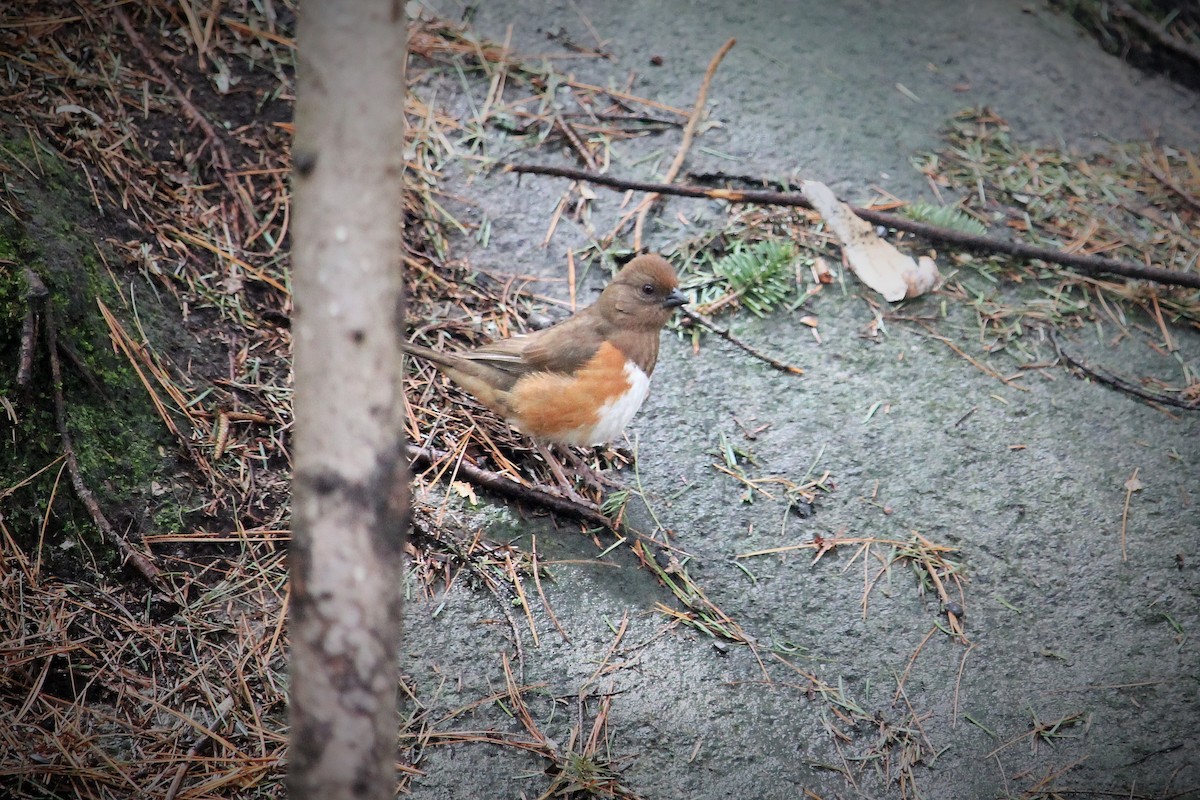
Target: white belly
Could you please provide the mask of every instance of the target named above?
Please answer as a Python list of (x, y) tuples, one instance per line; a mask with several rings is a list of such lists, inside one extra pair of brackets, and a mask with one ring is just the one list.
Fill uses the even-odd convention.
[(614, 398), (603, 405), (599, 411), (597, 423), (586, 437), (588, 441), (579, 441), (579, 445), (594, 445), (603, 444), (619, 438), (626, 427), (640, 408), (648, 393), (650, 379), (633, 361), (626, 361), (625, 372), (630, 387), (624, 394)]

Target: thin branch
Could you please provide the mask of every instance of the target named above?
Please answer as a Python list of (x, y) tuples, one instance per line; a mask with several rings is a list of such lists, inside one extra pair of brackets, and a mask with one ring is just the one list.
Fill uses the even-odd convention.
[(1112, 10), (1114, 14), (1127, 18), (1145, 32), (1162, 46), (1189, 60), (1196, 66), (1200, 66), (1200, 49), (1175, 36), (1165, 29), (1163, 25), (1134, 8), (1128, 2), (1120, 2), (1115, 4)]
[(37, 320), (39, 311), (43, 309), (49, 292), (37, 272), (25, 267), (23, 273), (26, 283), (25, 299), (27, 307), (23, 323), (18, 356), (17, 387), (26, 388), (32, 380), (32, 365), (37, 335)]
[(199, 732), (184, 759), (178, 764), (172, 781), (165, 796), (165, 800), (175, 800), (178, 794), (187, 771), (191, 763), (196, 760), (208, 750), (212, 742), (210, 730), (222, 722), (234, 705), (234, 700), (232, 694), (219, 704), (215, 712), (213, 721), (207, 728), (196, 724)]
[(705, 317), (686, 308), (679, 309), (684, 316), (714, 333), (723, 339), (740, 348), (752, 356), (766, 363), (770, 366), (780, 371), (795, 375), (804, 375), (804, 369), (781, 361), (763, 353), (737, 338), (727, 329), (723, 329), (717, 326)]
[(1062, 345), (1057, 336), (1052, 333), (1050, 338), (1060, 358), (1070, 366), (1100, 383), (1111, 387), (1117, 390), (1155, 404), (1167, 405), (1191, 411), (1200, 410), (1200, 403), (1184, 401), (1178, 398), (1148, 391), (1134, 384), (1094, 367), (1068, 353)]
[(72, 483), (77, 495), (86, 508), (94, 523), (106, 538), (116, 546), (124, 561), (131, 563), (147, 582), (156, 587), (162, 587), (161, 574), (151, 555), (132, 546), (126, 538), (117, 532), (104, 515), (95, 497), (85, 483), (76, 456), (69, 430), (63, 387), (62, 372), (58, 354), (56, 325), (53, 309), (47, 306), (45, 316), (46, 347), (50, 361), (56, 420), (59, 434)]
[[(483, 469), (464, 460), (456, 466), (457, 474), (473, 484), (520, 503), (543, 508), (553, 513), (583, 521), (620, 534), (617, 524), (608, 518), (597, 508), (548, 491), (540, 487), (523, 485), (499, 473)], [(433, 449), (407, 445), (406, 452), (412, 464), (432, 464), (445, 458), (447, 454)]]
[(118, 6), (113, 11), (127, 36), (154, 73), (176, 97), (184, 111), (201, 129), (214, 154), (221, 180), (234, 197), (251, 230), (258, 227), (259, 223), (243, 189), (234, 178), (231, 158), (228, 151), (216, 130), (203, 114), (191, 101), (168, 72), (162, 66), (136, 31), (124, 10)]
[(1171, 176), (1154, 165), (1149, 155), (1142, 159), (1142, 165), (1161, 183), (1194, 209), (1200, 212), (1200, 198), (1188, 192), (1173, 180)]
[(552, 121), (562, 132), (571, 146), (589, 170), (596, 170), (597, 166), (593, 155), (581, 139), (574, 127), (559, 114), (555, 114)]
[[(1119, 260), (1040, 247), (1017, 241), (1001, 240), (928, 224), (896, 215), (867, 208), (851, 206), (851, 210), (859, 217), (870, 222), (975, 251), (1002, 253), (1019, 258), (1040, 260), (1066, 266), (1088, 275), (1113, 274), (1129, 278), (1149, 280), (1164, 284), (1200, 289), (1200, 274), (1183, 272), (1157, 267), (1139, 265)], [(588, 181), (594, 184), (623, 191), (640, 191), (689, 197), (713, 199), (736, 203), (812, 208), (807, 199), (800, 194), (757, 190), (709, 189), (704, 187), (626, 180), (574, 169), (542, 165), (502, 164), (508, 171), (525, 174), (537, 174)]]

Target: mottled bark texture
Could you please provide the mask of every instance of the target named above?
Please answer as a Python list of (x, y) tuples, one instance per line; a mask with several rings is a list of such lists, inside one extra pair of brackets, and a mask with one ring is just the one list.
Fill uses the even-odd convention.
[(398, 717), (396, 694), (401, 613), (402, 539), (408, 524), (407, 468), (404, 458), (401, 390), (403, 149), (405, 37), (404, 3), (399, 0), (324, 0), (302, 4), (299, 23), (293, 218), (294, 345), (296, 388), (291, 613), (291, 738), (288, 789), (292, 799), (392, 798)]

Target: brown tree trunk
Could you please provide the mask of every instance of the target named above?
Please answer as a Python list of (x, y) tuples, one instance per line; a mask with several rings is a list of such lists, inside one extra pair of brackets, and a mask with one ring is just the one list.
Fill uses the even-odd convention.
[(400, 337), (403, 331), (402, 248), (405, 21), (402, 0), (321, 0), (304, 4), (300, 11), (294, 169), (293, 260), (295, 381), (295, 461), (291, 563), (291, 667), (289, 796), (295, 800), (391, 799), (394, 795), (403, 538), (408, 522), (407, 468), (404, 459)]

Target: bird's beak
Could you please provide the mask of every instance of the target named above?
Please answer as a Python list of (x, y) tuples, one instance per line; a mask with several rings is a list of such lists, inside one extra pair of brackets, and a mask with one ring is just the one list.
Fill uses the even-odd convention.
[(687, 297), (676, 287), (663, 302), (662, 307), (670, 309), (679, 307), (688, 303)]

